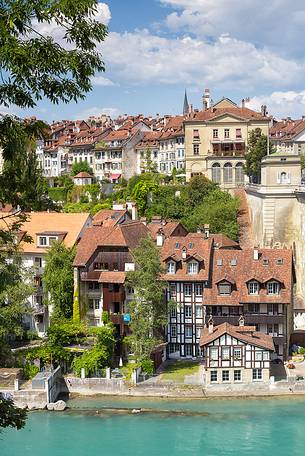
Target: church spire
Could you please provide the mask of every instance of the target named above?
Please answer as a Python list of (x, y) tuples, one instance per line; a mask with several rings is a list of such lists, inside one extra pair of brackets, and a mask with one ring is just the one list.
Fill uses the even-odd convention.
[(183, 114), (186, 115), (189, 113), (189, 105), (187, 95), (186, 88), (185, 91), (184, 101), (183, 108)]

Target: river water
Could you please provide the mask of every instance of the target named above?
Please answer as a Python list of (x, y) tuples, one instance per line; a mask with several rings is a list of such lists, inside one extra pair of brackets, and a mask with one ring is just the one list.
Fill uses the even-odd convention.
[[(51, 412), (39, 411), (29, 413), (26, 427), (22, 431), (4, 430), (0, 437), (0, 456), (89, 456), (93, 455), (142, 456), (216, 456), (227, 455), (242, 456), (246, 455), (269, 456), (305, 456), (305, 397), (251, 399), (222, 399), (190, 400), (96, 397), (69, 400), (70, 410), (63, 412)], [(138, 414), (129, 413), (132, 408), (148, 410)]]

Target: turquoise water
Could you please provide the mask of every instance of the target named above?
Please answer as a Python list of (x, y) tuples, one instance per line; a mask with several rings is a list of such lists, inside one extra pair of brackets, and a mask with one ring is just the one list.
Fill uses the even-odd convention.
[[(305, 455), (305, 399), (296, 397), (283, 399), (262, 399), (184, 400), (117, 398), (100, 398), (75, 399), (70, 401), (71, 410), (63, 413), (47, 412), (30, 412), (25, 429), (20, 431), (10, 430), (4, 431), (0, 437), (0, 456), (80, 456), (84, 455), (153, 456), (169, 455), (174, 456), (219, 456), (223, 455), (294, 456)], [(156, 409), (155, 413), (132, 414), (118, 411), (113, 413), (102, 409), (107, 407), (120, 408), (141, 408)], [(180, 410), (186, 414), (175, 413)], [(168, 413), (159, 413), (166, 409)]]

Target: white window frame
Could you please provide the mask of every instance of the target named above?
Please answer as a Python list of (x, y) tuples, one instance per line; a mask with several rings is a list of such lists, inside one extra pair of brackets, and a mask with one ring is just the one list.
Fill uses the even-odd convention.
[(262, 369), (260, 368), (256, 368), (252, 370), (252, 380), (255, 381), (261, 381), (263, 380), (263, 376)]
[(176, 338), (177, 336), (177, 326), (175, 325), (171, 325), (171, 331), (170, 329), (171, 337)]
[[(233, 350), (233, 359), (236, 360), (241, 360), (242, 358), (242, 348), (240, 347), (234, 347)], [(239, 352), (239, 354), (237, 354), (235, 353)]]
[(200, 284), (195, 284), (195, 296), (202, 296), (203, 292), (203, 285), (199, 283)]
[(273, 295), (278, 295), (280, 292), (280, 286), (279, 282), (275, 281), (271, 281), (267, 283), (267, 290), (268, 294)]
[(184, 296), (191, 296), (192, 294), (192, 284), (185, 284), (184, 287)]
[(218, 381), (218, 371), (216, 370), (211, 370), (210, 373), (210, 382), (213, 383), (217, 383)]
[(188, 338), (189, 339), (193, 337), (193, 333), (192, 326), (185, 326), (185, 338)]
[(192, 306), (190, 305), (185, 305), (184, 314), (185, 312), (185, 318), (192, 318)]
[(196, 261), (190, 261), (189, 263), (188, 261), (187, 268), (187, 273), (191, 275), (196, 274), (198, 274), (198, 262)]
[(219, 357), (219, 352), (218, 347), (210, 347), (209, 349), (209, 353), (210, 361), (218, 361)]
[(248, 283), (248, 294), (251, 295), (258, 295), (260, 290), (259, 282), (255, 281), (252, 281)]
[[(230, 347), (222, 347), (221, 350), (221, 357), (222, 361), (229, 361), (230, 359)], [(228, 354), (225, 354), (226, 353)]]
[(176, 263), (173, 261), (169, 261), (167, 264), (167, 273), (170, 274), (175, 274), (176, 272)]
[[(242, 376), (241, 371), (239, 368), (238, 370), (234, 370), (234, 382), (241, 382), (242, 380)], [(236, 374), (238, 374), (239, 378), (236, 378)]]
[[(230, 382), (230, 371), (226, 369), (224, 370), (222, 370), (222, 381), (223, 383), (227, 383)], [(227, 378), (225, 379), (224, 377), (226, 376), (223, 374), (227, 374)]]
[(195, 312), (196, 318), (202, 318), (203, 316), (203, 309), (201, 305), (196, 305), (195, 308)]
[[(232, 285), (228, 282), (222, 282), (218, 284), (219, 294), (219, 295), (226, 296), (230, 296), (232, 292)], [(231, 290), (229, 292), (225, 292), (221, 291), (221, 287), (224, 287), (222, 286), (229, 287), (227, 288)]]

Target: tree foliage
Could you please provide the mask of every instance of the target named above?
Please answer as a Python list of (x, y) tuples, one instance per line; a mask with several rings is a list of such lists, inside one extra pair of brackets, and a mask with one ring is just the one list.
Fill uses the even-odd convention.
[[(103, 71), (104, 67), (101, 56), (96, 49), (97, 44), (105, 39), (107, 32), (105, 25), (95, 19), (94, 14), (98, 9), (98, 0), (47, 0), (29, 1), (11, 0), (10, 2), (4, 1), (0, 2), (0, 65), (3, 81), (0, 86), (0, 104), (7, 106), (14, 104), (22, 108), (35, 106), (37, 101), (45, 97), (54, 103), (74, 101), (84, 98), (85, 93), (91, 89), (91, 78), (96, 71)], [(49, 34), (40, 32), (42, 26), (51, 32), (53, 27), (57, 27), (61, 36), (57, 41)]]
[(27, 414), (26, 410), (19, 408), (15, 407), (13, 401), (10, 399), (4, 398), (0, 392), (0, 429), (3, 428), (11, 427), (15, 428), (19, 430), (24, 427), (26, 419)]
[(46, 288), (50, 295), (50, 303), (54, 306), (53, 319), (63, 318), (71, 318), (73, 313), (73, 293), (74, 289), (73, 266), (73, 262), (75, 255), (75, 247), (69, 248), (62, 243), (56, 241), (46, 255), (46, 263), (42, 278)]
[(262, 130), (260, 128), (256, 128), (249, 132), (248, 141), (248, 151), (246, 156), (246, 160), (245, 171), (250, 178), (252, 182), (260, 183), (261, 165), (262, 158), (268, 154), (268, 142), (269, 142), (269, 154), (274, 153), (274, 146), (268, 141), (268, 138), (266, 135), (262, 134)]
[(81, 172), (86, 172), (92, 175), (93, 175), (93, 171), (88, 162), (86, 161), (81, 161), (83, 162), (78, 162), (73, 164), (72, 166), (71, 175), (74, 176)]
[(164, 327), (167, 321), (167, 311), (164, 293), (165, 284), (162, 280), (163, 267), (161, 265), (159, 251), (152, 239), (149, 237), (141, 240), (138, 247), (133, 250), (133, 255), (137, 270), (128, 272), (127, 277), (127, 281), (128, 285), (135, 289), (136, 299), (128, 305), (131, 316), (131, 320), (130, 327), (132, 336), (128, 336), (128, 342), (138, 361), (149, 358), (152, 350), (155, 346), (163, 340), (164, 334)]

